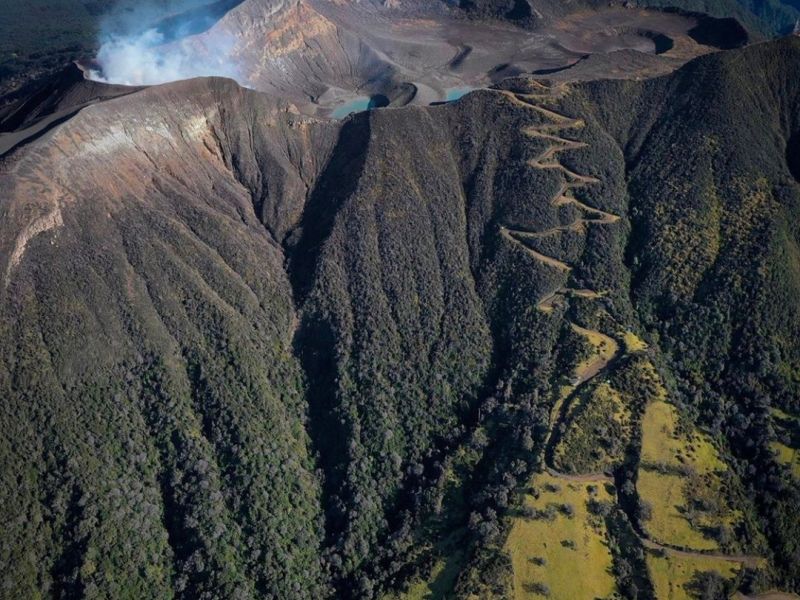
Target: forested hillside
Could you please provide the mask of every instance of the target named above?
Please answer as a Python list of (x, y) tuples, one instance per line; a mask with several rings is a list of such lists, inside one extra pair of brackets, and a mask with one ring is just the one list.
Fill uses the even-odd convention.
[(445, 105), (371, 111), (337, 122), (301, 116), (285, 103), (220, 79), (201, 79), (142, 89), (89, 106), (41, 135), (25, 139), (0, 162), (0, 393), (5, 400), (0, 415), (0, 570), (4, 597), (355, 598), (717, 597), (776, 588), (800, 593), (797, 464), (800, 385), (799, 240), (800, 38), (789, 38), (698, 58), (671, 75), (651, 80), (564, 84), (519, 77)]

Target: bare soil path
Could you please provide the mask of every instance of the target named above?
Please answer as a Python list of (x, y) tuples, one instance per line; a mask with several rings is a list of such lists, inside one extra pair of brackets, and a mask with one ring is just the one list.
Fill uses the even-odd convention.
[[(610, 362), (619, 355), (620, 351), (619, 343), (615, 339), (596, 330), (592, 330), (584, 328), (572, 323), (571, 325), (574, 331), (580, 335), (589, 339), (599, 340), (597, 351), (591, 359), (577, 369), (575, 375), (576, 379), (573, 385), (576, 387), (594, 378), (607, 368)], [(594, 341), (589, 342), (594, 346)]]
[(523, 237), (530, 232), (522, 230), (517, 230), (511, 229), (501, 226), (500, 231), (505, 238), (520, 245), (524, 251), (537, 260), (552, 267), (564, 272), (570, 272), (573, 267), (564, 262), (537, 252), (524, 243), (521, 243), (519, 237)]
[(545, 467), (548, 474), (554, 477), (567, 482), (592, 484), (593, 483), (604, 483), (614, 485), (614, 478), (604, 472), (579, 474), (569, 474), (563, 473), (549, 467)]
[(741, 564), (749, 568), (757, 568), (764, 562), (764, 558), (759, 556), (751, 555), (734, 555), (715, 552), (705, 552), (684, 550), (670, 545), (657, 542), (639, 535), (640, 541), (645, 548), (666, 552), (677, 556), (681, 556), (689, 558), (711, 558), (719, 560)]
[(755, 595), (745, 595), (738, 592), (732, 597), (732, 600), (800, 600), (800, 596), (796, 594), (774, 590)]

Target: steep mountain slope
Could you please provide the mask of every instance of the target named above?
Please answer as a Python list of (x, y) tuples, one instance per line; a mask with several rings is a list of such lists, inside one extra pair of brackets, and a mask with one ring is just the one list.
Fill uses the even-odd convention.
[[(0, 471), (4, 529), (0, 541), (4, 594), (13, 597), (374, 597), (418, 579), (463, 598), (538, 594), (543, 582), (529, 579), (539, 522), (561, 550), (600, 548), (614, 573), (605, 582), (625, 597), (660, 595), (664, 566), (691, 564), (685, 586), (719, 584), (693, 571), (717, 571), (724, 587), (752, 583), (800, 590), (796, 485), (771, 448), (788, 443), (798, 414), (797, 185), (794, 151), (800, 129), (800, 40), (794, 38), (703, 57), (671, 75), (654, 80), (555, 84), (522, 77), (443, 106), (380, 110), (334, 122), (301, 116), (284, 102), (219, 79), (195, 80), (140, 90), (90, 106), (2, 157), (0, 221), (0, 389), (3, 395)], [(651, 502), (665, 477), (677, 478), (686, 512)], [(569, 540), (556, 526), (563, 521), (576, 531), (591, 528), (596, 543)], [(586, 486), (608, 486), (593, 503)], [(660, 455), (652, 448), (674, 448), (679, 457)]]
[(695, 11), (719, 17), (733, 17), (739, 20), (755, 33), (767, 37), (789, 33), (800, 16), (800, 6), (792, 0), (685, 0), (680, 2), (665, 0), (644, 0), (645, 4), (652, 7), (676, 7), (686, 10)]
[[(565, 152), (554, 167), (568, 168), (566, 182), (596, 184), (614, 179), (615, 164), (625, 169), (630, 227), (625, 257), (631, 273), (629, 292), (637, 318), (625, 320), (625, 301), (614, 298), (613, 322), (601, 319), (596, 336), (626, 325), (649, 330), (648, 339), (664, 353), (651, 355), (669, 389), (648, 392), (652, 375), (638, 375), (633, 397), (626, 400), (637, 352), (628, 342), (624, 359), (607, 370), (606, 380), (583, 393), (581, 378), (572, 394), (557, 396), (549, 421), (557, 446), (551, 452), (545, 443), (544, 465), (570, 486), (571, 477), (552, 469), (569, 469), (594, 485), (603, 484), (595, 462), (606, 455), (604, 471), (614, 473), (619, 502), (643, 548), (669, 554), (693, 547), (676, 533), (655, 541), (648, 529), (660, 527), (662, 506), (649, 504), (653, 482), (649, 469), (677, 474), (694, 482), (686, 492), (697, 506), (678, 516), (717, 542), (744, 567), (756, 568), (751, 554), (769, 559), (784, 583), (797, 588), (797, 519), (792, 516), (800, 502), (795, 479), (774, 458), (775, 415), (798, 412), (797, 343), (797, 294), (796, 212), (799, 188), (787, 161), (798, 124), (797, 38), (697, 60), (672, 76), (639, 83), (596, 82), (577, 87), (568, 95), (549, 93), (543, 98), (562, 115), (580, 115), (588, 123), (583, 133), (567, 141), (552, 139)], [(702, 514), (717, 502), (700, 490), (716, 486), (709, 474), (696, 479), (713, 459), (679, 457), (678, 467), (644, 462), (639, 446), (649, 443), (647, 405), (664, 396), (685, 412), (684, 428), (700, 425), (713, 436), (728, 464), (723, 493), (730, 506)], [(546, 232), (516, 240), (537, 243), (531, 258), (559, 270), (588, 267), (569, 258), (565, 246), (543, 246), (539, 240)], [(631, 581), (631, 566), (636, 569), (636, 552), (630, 557), (613, 555), (620, 590), (631, 595), (631, 583), (645, 594), (647, 581)], [(479, 575), (492, 551), (485, 548), (465, 591), (487, 590)], [(584, 259), (606, 260), (611, 246), (594, 241), (585, 247)], [(612, 518), (608, 535), (615, 544), (636, 545)], [(591, 195), (584, 204), (616, 212), (608, 194)], [(529, 581), (515, 591), (518, 598), (542, 593), (541, 582)], [(648, 571), (656, 596), (662, 598), (657, 567), (648, 560)], [(589, 419), (606, 419), (600, 427), (581, 420), (581, 414), (600, 406), (606, 406)], [(576, 282), (586, 295), (606, 289), (583, 279)], [(625, 160), (604, 148), (611, 134)], [(552, 315), (552, 296), (541, 296), (539, 307)], [(625, 443), (631, 417), (642, 429)], [(718, 510), (736, 525), (716, 523), (710, 516)], [(508, 88), (526, 92), (525, 80), (505, 83)], [(702, 443), (686, 442), (690, 457)], [(623, 441), (623, 454), (614, 456), (613, 447)], [(511, 556), (516, 575), (514, 548), (520, 546), (517, 533)]]
[[(698, 413), (700, 422), (727, 440), (753, 496), (770, 523), (767, 530), (777, 561), (797, 584), (798, 521), (792, 515), (800, 501), (795, 484), (778, 473), (769, 448), (771, 409), (784, 408), (797, 415), (800, 395), (798, 329), (797, 232), (796, 225), (800, 188), (787, 163), (800, 118), (795, 66), (797, 37), (777, 44), (760, 45), (730, 57), (717, 56), (690, 66), (672, 86), (671, 98), (696, 99), (671, 102), (644, 142), (629, 137), (631, 212), (634, 234), (628, 255), (633, 267), (633, 296), (643, 320), (658, 332), (677, 379), (679, 399)], [(741, 69), (752, 68), (752, 75), (743, 78)], [(676, 208), (665, 212), (661, 207), (668, 203)]]
[[(20, 156), (7, 160), (2, 177), (14, 201), (3, 204), (4, 301), (9, 318), (3, 319), (3, 501), (11, 527), (2, 541), (6, 594), (29, 598), (39, 590), (65, 596), (107, 594), (118, 597), (294, 595), (321, 585), (319, 489), (303, 424), (306, 417), (303, 376), (291, 348), (294, 314), (290, 284), (283, 269), (283, 253), (256, 216), (255, 209), (271, 214), (276, 231), (289, 210), (283, 204), (304, 193), (304, 177), (312, 180), (336, 134), (326, 128), (313, 140), (302, 122), (290, 126), (282, 109), (225, 81), (188, 82), (88, 108)], [(30, 261), (42, 252), (49, 258)], [(47, 274), (35, 265), (47, 263)]]

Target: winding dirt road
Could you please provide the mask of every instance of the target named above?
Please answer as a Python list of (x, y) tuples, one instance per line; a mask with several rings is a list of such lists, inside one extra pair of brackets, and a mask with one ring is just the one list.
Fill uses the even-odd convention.
[(545, 255), (538, 252), (521, 242), (519, 238), (523, 238), (531, 233), (524, 231), (511, 229), (501, 226), (500, 231), (505, 238), (513, 242), (520, 244), (523, 250), (537, 260), (552, 267), (564, 272), (570, 272), (573, 268), (566, 263), (557, 259)]
[[(573, 189), (601, 183), (597, 178), (576, 173), (567, 168), (556, 158), (559, 153), (588, 147), (586, 143), (562, 137), (553, 133), (568, 129), (579, 129), (585, 127), (585, 120), (569, 117), (535, 104), (532, 100), (545, 98), (554, 99), (569, 93), (566, 84), (551, 88), (535, 83), (542, 93), (522, 95), (502, 90), (503, 95), (517, 105), (536, 111), (549, 121), (523, 130), (525, 135), (549, 142), (549, 146), (528, 163), (531, 168), (561, 171), (564, 179), (551, 201), (552, 206), (572, 204), (589, 217), (579, 217), (571, 223), (540, 231), (517, 229), (501, 226), (499, 231), (504, 238), (517, 244), (528, 254), (542, 263), (566, 273), (572, 272), (573, 266), (555, 257), (548, 256), (534, 250), (523, 241), (558, 235), (565, 232), (583, 232), (588, 225), (608, 225), (617, 222), (621, 217), (584, 204), (568, 193)], [(613, 338), (601, 332), (587, 329), (572, 322), (573, 330), (586, 337), (597, 336), (609, 347), (614, 349), (613, 355), (609, 356), (602, 352), (576, 375), (575, 389), (596, 377), (619, 353), (619, 345)], [(538, 300), (537, 307), (544, 312), (550, 312), (562, 300), (573, 296), (592, 299), (601, 298), (602, 294), (593, 290), (571, 288), (565, 285)]]
[(644, 547), (653, 550), (663, 551), (678, 556), (690, 558), (708, 558), (741, 564), (749, 568), (757, 568), (764, 562), (764, 558), (759, 556), (751, 555), (733, 555), (715, 552), (705, 552), (685, 550), (666, 544), (659, 543), (650, 539), (639, 536), (641, 542)]
[(800, 596), (796, 594), (778, 591), (776, 590), (772, 590), (760, 594), (749, 596), (744, 595), (738, 592), (732, 597), (732, 600), (800, 600)]

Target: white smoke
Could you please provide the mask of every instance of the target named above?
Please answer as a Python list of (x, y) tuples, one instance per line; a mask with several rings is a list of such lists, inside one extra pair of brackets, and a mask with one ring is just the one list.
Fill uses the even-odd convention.
[[(102, 42), (96, 60), (100, 68), (90, 72), (90, 78), (108, 83), (128, 85), (151, 85), (204, 76), (220, 76), (241, 80), (240, 73), (233, 55), (235, 40), (234, 36), (213, 28), (199, 35), (184, 37), (172, 35), (173, 40), (167, 40), (164, 34), (155, 26), (142, 30), (120, 31), (118, 24), (115, 30), (102, 34)], [(151, 24), (156, 19), (150, 13)]]

